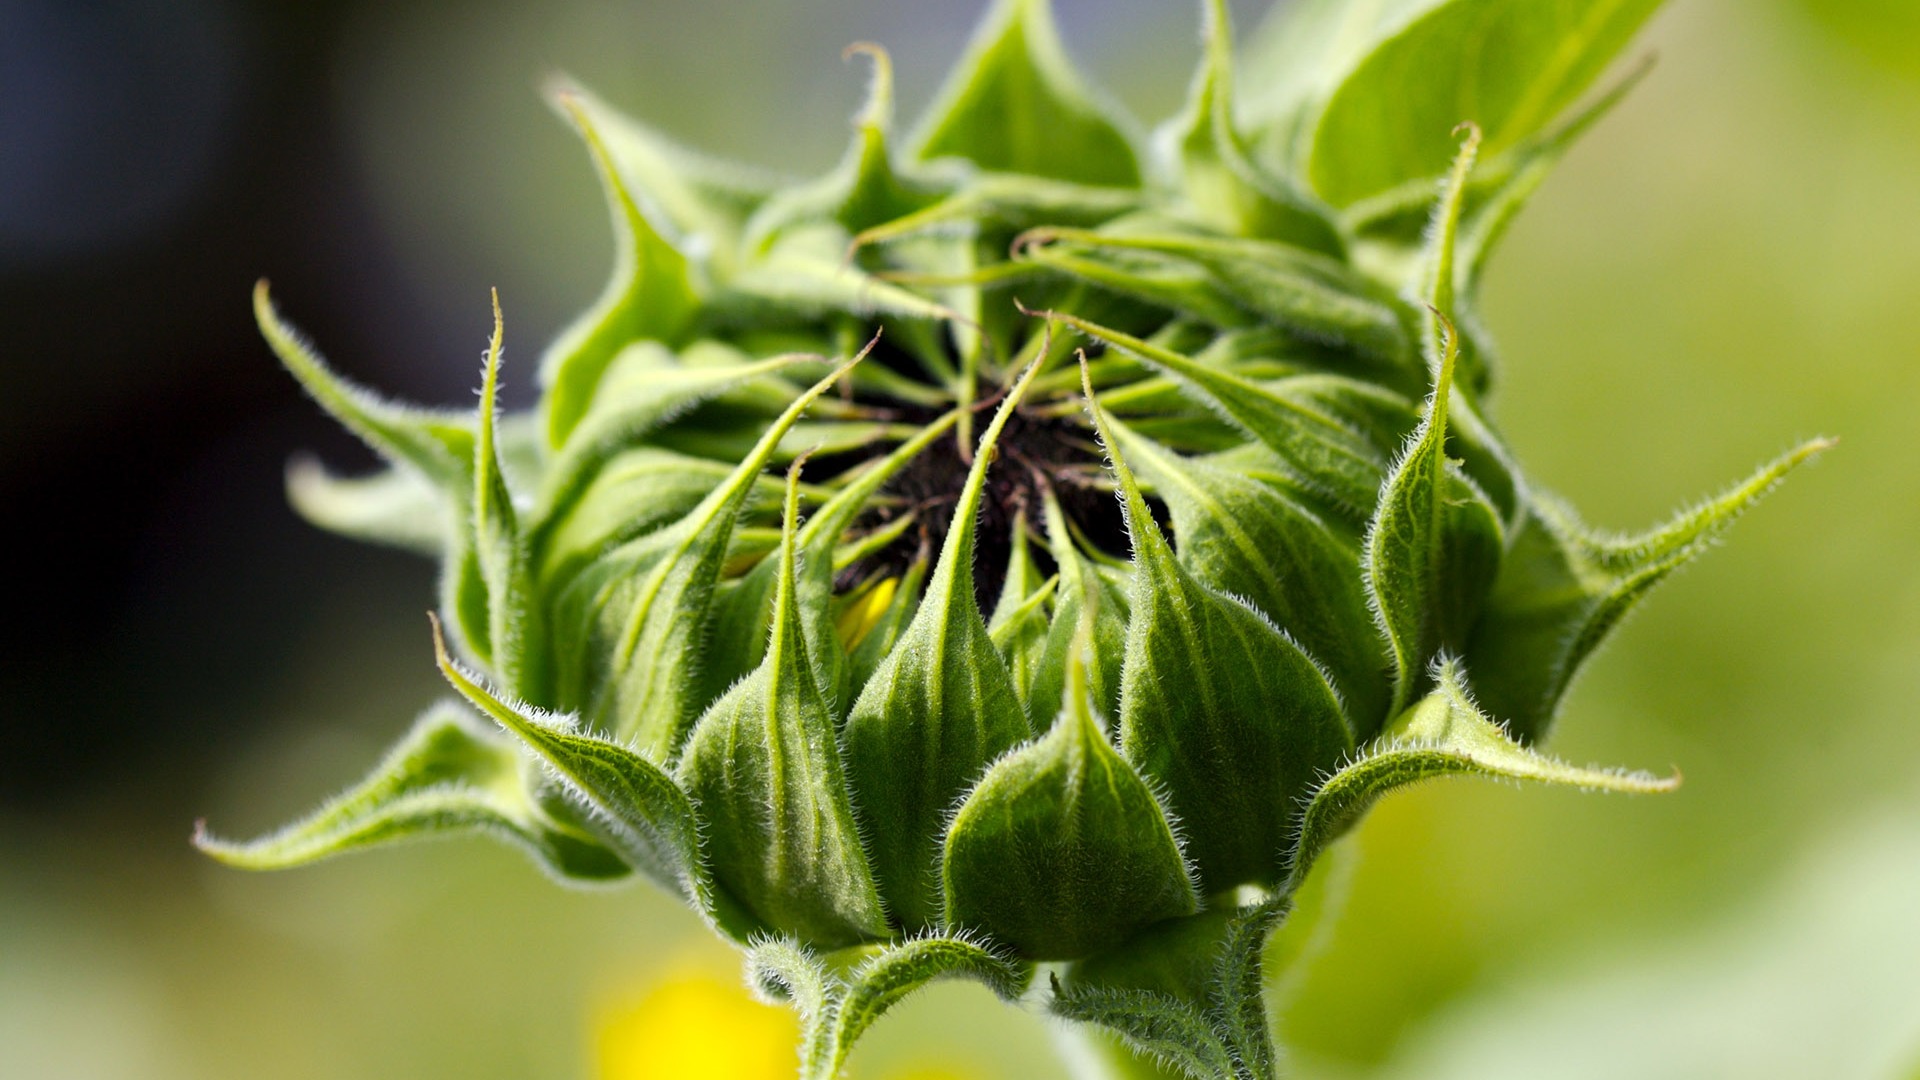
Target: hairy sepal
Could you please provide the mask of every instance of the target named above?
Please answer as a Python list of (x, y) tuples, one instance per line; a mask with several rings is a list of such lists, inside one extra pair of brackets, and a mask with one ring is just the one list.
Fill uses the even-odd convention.
[(1286, 891), (1297, 889), (1322, 851), (1356, 821), (1379, 798), (1396, 789), (1446, 775), (1478, 775), (1502, 779), (1539, 782), (1615, 793), (1648, 794), (1667, 792), (1678, 786), (1679, 777), (1658, 778), (1646, 773), (1574, 767), (1516, 743), (1507, 730), (1483, 713), (1470, 695), (1460, 663), (1444, 657), (1434, 664), (1432, 691), (1398, 718), (1388, 731), (1318, 785), (1304, 805), (1291, 858)]
[(288, 869), (357, 850), (436, 836), (479, 833), (497, 836), (524, 849), (555, 879), (579, 883), (614, 881), (630, 872), (627, 864), (593, 836), (550, 818), (538, 809), (523, 785), (518, 749), (484, 730), (465, 707), (444, 702), (428, 709), (364, 780), (300, 820), (258, 839), (244, 842), (221, 840), (198, 826), (193, 841), (203, 851), (227, 865), (254, 870)]

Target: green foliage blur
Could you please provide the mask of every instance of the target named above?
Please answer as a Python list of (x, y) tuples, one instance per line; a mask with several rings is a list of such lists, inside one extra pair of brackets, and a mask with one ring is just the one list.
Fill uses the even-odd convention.
[[(1344, 920), (1288, 981), (1284, 1032), (1300, 1077), (1896, 1078), (1920, 1065), (1920, 425), (1920, 9), (1911, 0), (1673, 0), (1635, 51), (1659, 55), (1654, 73), (1571, 154), (1519, 221), (1487, 284), (1487, 318), (1506, 359), (1495, 411), (1520, 460), (1597, 524), (1636, 528), (1812, 434), (1842, 443), (1739, 525), (1727, 546), (1663, 588), (1576, 687), (1551, 743), (1560, 757), (1685, 771), (1679, 794), (1633, 800), (1455, 781), (1392, 797), (1347, 844)], [(249, 696), (203, 685), (205, 709), (232, 712), (188, 803), (151, 796), (152, 784), (105, 785), (81, 803), (0, 815), (0, 1076), (30, 1078), (566, 1077), (591, 1075), (604, 1012), (674, 969), (733, 970), (689, 912), (647, 888), (581, 893), (556, 889), (513, 851), (476, 842), (376, 853), (281, 876), (245, 876), (200, 860), (185, 843), (196, 812), (243, 836), (294, 816), (352, 778), (441, 691), (427, 642), (431, 573), (377, 562), (369, 584), (302, 607), (298, 655)], [(357, 4), (330, 43), (326, 115), (302, 117), (341, 139), (414, 328), (397, 368), (463, 386), (490, 329), (486, 286), (498, 285), (507, 316), (508, 378), (525, 398), (536, 349), (599, 288), (611, 251), (589, 164), (534, 88), (555, 67), (693, 144), (796, 173), (823, 170), (839, 151), (864, 73), (837, 60), (845, 43), (875, 39), (893, 52), (907, 117), (926, 99), (972, 22), (974, 5), (924, 1), (421, 3)], [(977, 987), (943, 987), (888, 1017), (853, 1058), (856, 1078), (932, 1062), (974, 1077), (1062, 1077), (1044, 1020), (1007, 1011)], [(1146, 119), (1172, 112), (1197, 51), (1197, 12), (1178, 2), (1060, 2), (1063, 27), (1085, 68)], [(354, 298), (352, 265), (312, 282)], [(166, 771), (185, 757), (161, 740), (144, 769)], [(0, 700), (5, 725), (36, 724), (38, 713)], [(273, 489), (278, 474), (254, 472), (224, 482)], [(260, 227), (323, 229), (320, 215)], [(1248, 28), (1262, 6), (1235, 5)]]

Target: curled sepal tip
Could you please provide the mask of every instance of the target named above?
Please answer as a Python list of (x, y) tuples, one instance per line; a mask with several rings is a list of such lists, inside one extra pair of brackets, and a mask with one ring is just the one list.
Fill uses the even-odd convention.
[(1392, 724), (1387, 733), (1327, 779), (1313, 793), (1302, 813), (1287, 886), (1289, 892), (1300, 886), (1318, 855), (1380, 797), (1395, 789), (1442, 776), (1463, 774), (1548, 783), (1599, 791), (1639, 794), (1667, 793), (1680, 785), (1679, 773), (1663, 778), (1643, 772), (1576, 767), (1515, 743), (1506, 730), (1483, 713), (1471, 697), (1458, 661), (1443, 658), (1434, 665), (1434, 689)]
[(844, 974), (831, 971), (811, 949), (789, 938), (762, 938), (752, 943), (747, 952), (747, 981), (766, 998), (793, 1006), (803, 1022), (800, 1080), (835, 1080), (857, 1041), (886, 1010), (929, 983), (943, 979), (966, 978), (983, 984), (1004, 1001), (1018, 999), (1032, 976), (1030, 967), (964, 935), (931, 934), (903, 940), (875, 951)]
[(444, 677), (467, 701), (525, 744), (549, 769), (566, 791), (592, 811), (591, 823), (606, 843), (631, 865), (690, 900), (718, 929), (742, 940), (755, 929), (749, 918), (715, 888), (701, 851), (698, 822), (691, 800), (664, 772), (633, 751), (603, 739), (573, 731), (564, 719), (541, 715), (501, 700), (449, 656), (437, 617), (431, 617), (437, 663)]
[(586, 883), (616, 879), (628, 874), (628, 865), (596, 840), (540, 813), (525, 790), (519, 769), (520, 755), (512, 746), (480, 729), (469, 711), (449, 702), (431, 707), (361, 783), (334, 798), (303, 819), (263, 837), (241, 843), (212, 836), (203, 822), (196, 823), (193, 843), (205, 853), (228, 865), (256, 871), (292, 868), (348, 852), (433, 836), (475, 832), (493, 834), (527, 850), (549, 873), (562, 880)]
[(1750, 507), (1775, 488), (1789, 473), (1835, 445), (1835, 439), (1813, 439), (1772, 460), (1723, 493), (1686, 510), (1655, 529), (1632, 536), (1608, 536), (1585, 527), (1569, 509), (1537, 497), (1528, 502), (1464, 653), (1482, 703), (1506, 720), (1516, 736), (1527, 742), (1545, 733), (1572, 678), (1621, 620), (1667, 577), (1712, 547)]

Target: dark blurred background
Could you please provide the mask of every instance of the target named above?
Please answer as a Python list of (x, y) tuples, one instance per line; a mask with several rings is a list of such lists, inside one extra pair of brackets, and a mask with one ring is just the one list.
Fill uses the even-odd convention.
[[(526, 402), (538, 347), (597, 291), (611, 255), (591, 169), (535, 88), (558, 69), (693, 144), (802, 175), (836, 159), (865, 74), (838, 59), (845, 43), (874, 39), (894, 52), (906, 119), (925, 101), (973, 22), (973, 3), (650, 0), (266, 2), (262, 0), (0, 0), (0, 713), (0, 1075), (39, 1078), (643, 1075), (597, 1051), (607, 1011), (677, 971), (729, 971), (691, 917), (644, 890), (558, 892), (512, 854), (475, 843), (427, 846), (264, 879), (205, 866), (184, 842), (197, 815), (234, 835), (272, 826), (355, 777), (437, 692), (422, 615), (433, 595), (430, 565), (317, 533), (286, 508), (280, 475), (298, 450), (348, 470), (371, 459), (307, 403), (257, 340), (246, 297), (259, 276), (340, 368), (401, 397), (443, 404), (469, 402), (495, 285), (507, 309), (509, 401)], [(1489, 315), (1511, 369), (1497, 414), (1531, 471), (1607, 526), (1643, 526), (1808, 434), (1839, 434), (1844, 444), (1741, 525), (1729, 547), (1666, 589), (1576, 691), (1556, 747), (1569, 757), (1687, 771), (1680, 796), (1631, 801), (1455, 784), (1390, 802), (1360, 835), (1348, 919), (1301, 984), (1288, 1026), (1305, 1076), (1897, 1076), (1920, 1061), (1920, 572), (1920, 5), (1908, 0), (1673, 0), (1640, 49), (1660, 53), (1658, 70), (1552, 179), (1493, 270)], [(1045, 1025), (957, 989), (890, 1019), (856, 1063), (861, 1075), (1048, 1076)], [(1147, 120), (1174, 110), (1195, 54), (1192, 5), (1174, 0), (1060, 0), (1068, 42), (1090, 73)]]

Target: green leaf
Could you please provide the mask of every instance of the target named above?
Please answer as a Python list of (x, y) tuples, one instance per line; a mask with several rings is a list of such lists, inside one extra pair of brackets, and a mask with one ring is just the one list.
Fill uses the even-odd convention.
[(628, 866), (593, 837), (548, 818), (531, 803), (521, 778), (519, 752), (480, 730), (467, 710), (449, 702), (431, 707), (363, 782), (329, 801), (307, 817), (267, 836), (244, 843), (217, 839), (198, 824), (194, 839), (195, 846), (223, 863), (246, 869), (265, 870), (297, 867), (342, 853), (413, 839), (458, 833), (486, 832), (520, 846), (558, 879), (587, 882), (617, 879), (628, 873)]
[(1274, 170), (1296, 177), (1303, 176), (1316, 110), (1339, 81), (1378, 40), (1381, 29), (1411, 10), (1432, 4), (1433, 0), (1298, 0), (1292, 3), (1272, 5), (1243, 50), (1241, 69), (1248, 74), (1242, 85), (1242, 119), (1250, 136), (1255, 156)]
[(715, 875), (768, 926), (836, 947), (888, 935), (888, 927), (849, 801), (838, 742), (836, 710), (818, 680), (805, 635), (796, 582), (798, 464), (789, 474), (770, 646), (762, 664), (714, 703), (695, 726), (678, 766), (677, 778), (701, 809), (706, 847)]
[(286, 479), (288, 498), (298, 513), (311, 524), (344, 536), (431, 556), (442, 556), (448, 545), (448, 531), (453, 527), (446, 497), (417, 471), (397, 465), (365, 477), (343, 477), (332, 474), (316, 460), (302, 454), (289, 463)]
[(1085, 88), (1062, 49), (1048, 0), (997, 0), (919, 127), (914, 155), (923, 160), (947, 156), (964, 157), (989, 171), (1022, 173), (1086, 184), (1132, 186), (1139, 182), (1139, 166), (1127, 136)]
[(586, 700), (595, 727), (632, 742), (650, 761), (667, 762), (677, 750), (703, 701), (698, 699), (698, 663), (713, 590), (721, 572), (738, 511), (783, 436), (813, 402), (866, 355), (864, 351), (804, 392), (766, 431), (728, 477), (679, 522), (630, 542), (587, 568), (567, 589), (549, 625), (561, 677), (556, 696), (565, 708)]
[(1334, 256), (1343, 255), (1343, 243), (1326, 210), (1282, 176), (1269, 173), (1251, 159), (1235, 125), (1232, 27), (1226, 0), (1203, 0), (1203, 54), (1184, 111), (1156, 136), (1169, 150), (1179, 177), (1178, 191), (1201, 222), (1226, 234), (1273, 239)]
[(1831, 440), (1812, 440), (1768, 463), (1746, 480), (1646, 533), (1625, 537), (1599, 535), (1582, 526), (1569, 508), (1535, 496), (1514, 532), (1510, 546), (1464, 654), (1482, 700), (1525, 742), (1544, 736), (1569, 685), (1583, 664), (1627, 613), (1666, 577), (1713, 546), (1741, 515), (1795, 468), (1834, 445)]
[(555, 99), (587, 143), (605, 189), (615, 233), (615, 261), (612, 277), (600, 298), (551, 345), (541, 363), (550, 446), (561, 446), (588, 409), (602, 376), (620, 350), (633, 341), (647, 339), (675, 343), (699, 302), (687, 259), (653, 225), (611, 154), (585, 98), (563, 92)]
[(434, 623), (437, 662), (445, 678), (466, 700), (524, 743), (545, 764), (564, 789), (593, 812), (592, 823), (604, 841), (632, 866), (689, 901), (721, 931), (741, 940), (760, 928), (715, 884), (701, 851), (700, 822), (686, 793), (664, 772), (634, 752), (612, 742), (578, 732), (568, 718), (543, 715), (500, 699), (448, 656), (437, 619)]
[(974, 597), (973, 564), (976, 527), (987, 471), (1000, 435), (1038, 369), (1036, 361), (1010, 389), (979, 444), (926, 593), (909, 626), (863, 688), (851, 712), (844, 733), (849, 775), (863, 820), (871, 824), (872, 853), (883, 898), (897, 924), (911, 931), (932, 924), (938, 913), (940, 889), (937, 879), (939, 839), (951, 807), (990, 763), (1027, 738), (1031, 731), (1010, 673), (993, 644)]
[[(946, 832), (943, 862), (947, 923), (981, 931), (1035, 959), (1071, 959), (1113, 946), (1152, 922), (1193, 913), (1199, 898), (1167, 814), (1144, 779), (1116, 752), (1091, 709), (1084, 660), (1077, 654), (1069, 659), (1066, 690), (1057, 719), (1047, 735), (1000, 758), (966, 797)], [(1079, 652), (1091, 642), (1084, 627)]]
[(1088, 385), (1088, 404), (1120, 485), (1136, 566), (1126, 645), (1120, 720), (1121, 747), (1131, 761), (1163, 789), (1183, 826), (1185, 847), (1208, 894), (1248, 882), (1278, 879), (1296, 802), (1318, 774), (1348, 754), (1353, 742), (1338, 698), (1324, 672), (1290, 639), (1244, 601), (1210, 590), (1181, 567), (1154, 519)]
[(1201, 364), (1177, 353), (1065, 313), (1050, 312), (1044, 313), (1175, 378), (1199, 400), (1276, 452), (1303, 486), (1327, 498), (1361, 518), (1374, 503), (1387, 464), (1367, 439), (1313, 401)]
[(1575, 767), (1524, 747), (1479, 709), (1469, 695), (1459, 663), (1448, 658), (1435, 664), (1435, 689), (1394, 722), (1389, 731), (1354, 760), (1326, 779), (1313, 793), (1300, 818), (1297, 846), (1293, 849), (1287, 892), (1297, 889), (1321, 852), (1351, 826), (1375, 801), (1392, 790), (1446, 775), (1465, 774), (1565, 785), (1590, 790), (1648, 794), (1674, 790), (1679, 777), (1660, 779), (1645, 773)]
[(1346, 76), (1325, 106), (1314, 132), (1309, 172), (1317, 192), (1341, 207), (1443, 173), (1454, 153), (1448, 133), (1463, 121), (1477, 124), (1485, 134), (1489, 154), (1513, 147), (1544, 128), (1594, 81), (1660, 5), (1660, 0), (1447, 0), (1429, 8), (1379, 44)]
[(1359, 551), (1308, 508), (1271, 487), (1236, 470), (1219, 468), (1199, 459), (1183, 458), (1109, 419), (1118, 447), (1168, 506), (1179, 545), (1179, 563), (1196, 581), (1216, 592), (1245, 599), (1328, 668), (1355, 734), (1370, 733), (1384, 721), (1389, 690), (1381, 671), (1385, 658), (1376, 640), (1359, 569)]
[(1055, 976), (1050, 1006), (1052, 1013), (1070, 1021), (1104, 1027), (1120, 1035), (1129, 1047), (1168, 1069), (1178, 1070), (1194, 1080), (1235, 1080), (1243, 1076), (1223, 1038), (1200, 1009), (1171, 996), (1150, 991), (1118, 989), (1098, 986), (1065, 988)]

